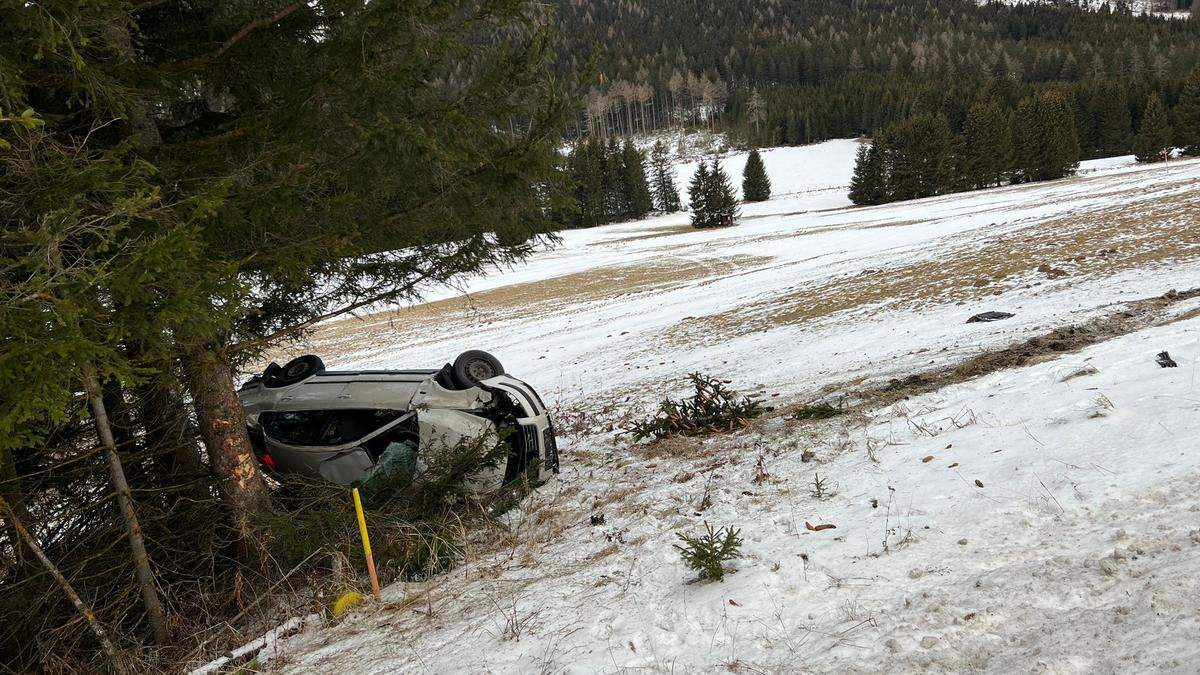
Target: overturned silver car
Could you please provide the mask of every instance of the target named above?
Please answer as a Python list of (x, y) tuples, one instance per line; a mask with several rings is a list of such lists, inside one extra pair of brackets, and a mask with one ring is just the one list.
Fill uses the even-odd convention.
[(479, 489), (498, 487), (524, 475), (540, 481), (559, 470), (558, 452), (553, 427), (544, 403), (530, 385), (505, 374), (498, 360), (483, 351), (467, 351), (439, 370), (385, 370), (327, 371), (320, 358), (310, 355), (299, 357), (281, 367), (273, 363), (241, 387), (238, 392), (246, 413), (249, 434), (262, 467), (269, 473), (295, 473), (347, 485), (366, 483), (385, 471), (399, 467), (417, 476), (438, 455), (460, 444), (485, 438), (508, 445), (507, 459), (490, 475), (475, 478)]

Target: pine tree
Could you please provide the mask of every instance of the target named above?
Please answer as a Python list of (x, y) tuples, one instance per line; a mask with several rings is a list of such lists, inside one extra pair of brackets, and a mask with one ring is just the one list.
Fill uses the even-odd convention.
[(731, 180), (721, 166), (719, 158), (714, 158), (708, 177), (708, 186), (706, 200), (706, 207), (711, 215), (711, 227), (724, 227), (734, 225), (740, 213), (736, 194)]
[(953, 137), (945, 118), (928, 114), (920, 114), (899, 123), (888, 130), (887, 172), (889, 177), (889, 194), (894, 201), (920, 198), (940, 194), (950, 190), (953, 182), (952, 170), (953, 160), (951, 153)]
[(882, 153), (879, 148), (882, 138), (877, 133), (875, 141), (872, 145), (860, 145), (857, 151), (855, 165), (850, 187), (850, 200), (857, 205), (870, 205), (881, 204), (887, 202), (886, 179), (882, 157)]
[(655, 206), (660, 212), (669, 213), (679, 211), (681, 206), (678, 190), (675, 184), (672, 169), (665, 144), (660, 140), (654, 144), (651, 154), (651, 162), (653, 193)]
[(1116, 85), (1110, 85), (1101, 89), (1097, 103), (1096, 115), (1094, 121), (1094, 149), (1097, 156), (1104, 157), (1128, 154), (1130, 146), (1131, 115), (1124, 90)]
[(1145, 162), (1150, 163), (1164, 161), (1163, 151), (1168, 149), (1171, 144), (1171, 130), (1158, 93), (1152, 92), (1147, 99), (1138, 132), (1133, 143), (1135, 156), (1138, 162)]
[(974, 104), (968, 112), (963, 134), (962, 159), (963, 183), (970, 188), (984, 188), (999, 185), (1004, 181), (1007, 169), (1011, 162), (1012, 144), (1010, 123), (1000, 105), (994, 100), (989, 99)]
[[(1191, 71), (1186, 80), (1178, 103), (1175, 109), (1175, 128), (1178, 138), (1184, 149), (1184, 153), (1188, 155), (1200, 155), (1200, 65)], [(1193, 13), (1200, 11), (1200, 0), (1195, 0), (1193, 4)]]
[(712, 227), (711, 216), (708, 204), (709, 179), (709, 170), (706, 162), (701, 160), (689, 185), (689, 205), (691, 212), (691, 223), (693, 227), (700, 228)]
[(1058, 91), (1048, 90), (1021, 100), (1013, 118), (1014, 182), (1026, 182), (1058, 179), (1073, 174), (1078, 165), (1080, 152), (1074, 112), (1065, 95)]
[(634, 146), (631, 140), (626, 139), (622, 148), (620, 158), (621, 166), (620, 181), (624, 197), (622, 201), (626, 209), (621, 215), (627, 219), (634, 220), (642, 218), (653, 209), (653, 201), (646, 175), (645, 166), (645, 159), (643, 153)]
[(711, 228), (734, 225), (739, 213), (738, 202), (731, 181), (720, 165), (719, 159), (714, 159), (711, 167), (702, 160), (689, 186), (692, 214), (692, 226), (698, 228)]
[(743, 200), (747, 202), (765, 201), (771, 197), (771, 184), (765, 169), (765, 166), (757, 149), (751, 149), (743, 174)]

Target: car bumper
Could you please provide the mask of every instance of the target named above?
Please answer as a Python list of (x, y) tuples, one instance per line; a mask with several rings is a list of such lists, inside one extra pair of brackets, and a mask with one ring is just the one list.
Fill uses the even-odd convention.
[(559, 473), (559, 458), (555, 433), (548, 412), (543, 414), (517, 420), (526, 448), (536, 448), (536, 456), (539, 462), (539, 478), (543, 480), (547, 479), (553, 474)]

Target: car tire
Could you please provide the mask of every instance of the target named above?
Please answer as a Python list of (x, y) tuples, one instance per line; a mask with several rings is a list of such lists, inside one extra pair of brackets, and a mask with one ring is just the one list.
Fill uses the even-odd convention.
[(291, 360), (273, 374), (272, 383), (267, 383), (267, 387), (280, 387), (292, 385), (302, 381), (315, 374), (325, 370), (325, 366), (322, 360), (314, 355), (304, 355)]
[(459, 355), (455, 360), (452, 367), (454, 381), (464, 389), (478, 386), (481, 381), (504, 374), (504, 368), (497, 358), (490, 354), (479, 350), (468, 350)]

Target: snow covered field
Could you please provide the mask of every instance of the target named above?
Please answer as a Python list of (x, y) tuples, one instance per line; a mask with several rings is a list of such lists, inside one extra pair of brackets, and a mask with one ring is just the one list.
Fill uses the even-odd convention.
[[(1130, 301), (1200, 286), (1200, 160), (1137, 168), (1126, 158), (1087, 164), (1075, 179), (866, 208), (845, 208), (854, 141), (764, 151), (776, 198), (746, 207), (741, 226), (711, 233), (692, 231), (685, 213), (564, 234), (562, 244), (514, 270), (468, 282), (470, 297), (444, 297), (424, 306), (326, 325), (310, 346), (332, 367), (438, 366), (465, 348), (487, 348), (560, 410), (564, 473), (505, 516), (506, 532), (480, 533), (462, 567), (429, 582), (391, 585), (383, 607), (369, 607), (337, 625), (284, 640), (271, 667), (290, 672), (942, 672), (1194, 672), (1200, 653), (1200, 468), (1195, 355), (1200, 352), (1200, 298), (1167, 303), (1137, 329), (1078, 351), (1034, 358), (1024, 367), (991, 372), (908, 398), (858, 406), (853, 413), (816, 423), (790, 419), (788, 405), (878, 387), (894, 377), (951, 368), (965, 359), (1059, 327), (1120, 314)], [(681, 385), (689, 370), (709, 372), (780, 407), (737, 434), (637, 447), (608, 428)], [(740, 528), (745, 544), (724, 583), (696, 582), (673, 548), (677, 533), (698, 533), (703, 523)], [(997, 324), (965, 324), (973, 313), (995, 309), (1017, 314)], [(1168, 349), (1180, 368), (1158, 368), (1153, 356)], [(833, 495), (813, 495), (814, 475), (824, 478)], [(739, 173), (744, 157), (730, 157), (725, 166)], [(814, 533), (804, 523), (837, 525)]]
[[(744, 206), (741, 225), (716, 232), (690, 229), (686, 213), (563, 233), (563, 243), (517, 268), (466, 282), (467, 295), (444, 296), (430, 304), (331, 323), (304, 348), (323, 355), (330, 368), (436, 367), (466, 349), (484, 348), (554, 401), (570, 404), (591, 396), (656, 399), (667, 384), (696, 369), (734, 380), (740, 387), (792, 395), (856, 376), (886, 378), (928, 362), (932, 350), (944, 362), (1091, 314), (1117, 301), (1200, 284), (1200, 222), (1196, 217), (1200, 160), (1178, 161), (1149, 168), (1133, 166), (1131, 157), (1084, 164), (1079, 177), (1058, 182), (996, 189), (865, 208), (849, 208), (845, 192), (857, 143), (837, 141), (811, 146), (763, 151), (774, 186), (774, 199)], [(992, 309), (1015, 312), (1016, 318), (984, 328), (963, 323), (973, 313)], [(740, 178), (743, 155), (725, 159), (731, 173)], [(691, 167), (679, 167), (681, 190)]]

